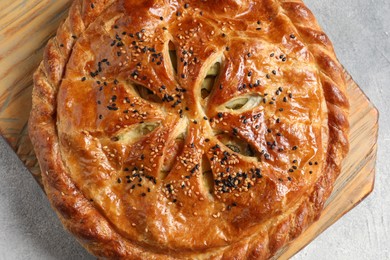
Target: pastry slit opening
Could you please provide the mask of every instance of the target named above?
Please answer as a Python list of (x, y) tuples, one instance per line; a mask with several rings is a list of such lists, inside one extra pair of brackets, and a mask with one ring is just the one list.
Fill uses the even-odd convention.
[(260, 155), (257, 151), (252, 145), (238, 137), (236, 137), (226, 134), (217, 134), (216, 136), (219, 141), (224, 144), (227, 148), (235, 153), (248, 157), (256, 158), (257, 161), (259, 157), (260, 159)]
[(223, 105), (225, 106), (221, 109), (225, 111), (229, 111), (233, 110), (233, 111), (241, 113), (255, 108), (259, 106), (262, 100), (260, 95), (254, 94), (246, 94), (246, 95), (238, 97), (228, 101), (228, 102)]
[(155, 131), (161, 124), (160, 122), (144, 122), (133, 127), (132, 129), (119, 132), (114, 136), (110, 138), (111, 141), (118, 142), (129, 143), (133, 143), (139, 140), (143, 137)]
[(202, 182), (205, 192), (207, 192), (211, 198), (214, 191), (214, 178), (210, 163), (210, 162), (206, 155), (204, 154), (202, 158), (202, 165), (201, 163), (202, 171)]
[(177, 162), (180, 155), (182, 154), (184, 147), (188, 129), (188, 120), (181, 119), (174, 129), (173, 128), (171, 134), (172, 138), (168, 143), (164, 151), (164, 157), (160, 173), (160, 179), (165, 179), (169, 174), (172, 170), (174, 166)]
[(171, 171), (176, 161), (176, 158), (180, 155), (183, 150), (184, 146), (184, 133), (176, 137), (166, 150), (162, 169), (160, 173), (160, 179), (165, 179)]
[(170, 62), (174, 73), (177, 74), (178, 61), (177, 57), (176, 48), (173, 42), (171, 41), (169, 41), (168, 46)]
[(150, 102), (158, 103), (162, 103), (162, 99), (153, 91), (139, 84), (133, 84), (134, 88), (134, 89), (136, 92), (141, 98)]
[(202, 99), (206, 99), (210, 94), (214, 87), (216, 79), (220, 73), (220, 69), (221, 65), (220, 62), (216, 62), (210, 67), (205, 78), (202, 83), (201, 90), (201, 95)]

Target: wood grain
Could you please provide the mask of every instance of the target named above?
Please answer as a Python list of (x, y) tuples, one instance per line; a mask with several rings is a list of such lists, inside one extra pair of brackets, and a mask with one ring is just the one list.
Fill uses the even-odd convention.
[[(32, 75), (42, 58), (42, 51), (48, 39), (53, 36), (58, 26), (65, 16), (72, 0), (2, 0), (0, 4), (0, 122), (0, 132), (33, 175), (39, 184), (41, 183), (39, 167), (30, 142), (27, 131), (27, 122), (31, 106)], [(374, 183), (378, 127), (378, 113), (376, 109), (349, 75), (345, 73), (348, 83), (348, 94), (351, 102), (350, 121), (351, 128), (350, 135), (350, 152), (344, 163), (341, 175), (336, 182), (334, 190), (327, 202), (324, 210), (319, 220), (308, 228), (302, 235), (284, 248), (276, 258), (287, 259), (295, 254), (346, 213), (354, 207), (372, 191)]]
[(71, 0), (64, 1), (34, 0), (18, 0), (14, 1), (4, 0), (0, 2), (0, 105), (0, 132), (16, 152), (25, 165), (26, 165), (40, 184), (40, 170), (29, 139), (27, 131), (27, 122), (31, 105), (32, 75), (42, 58), (42, 52), (49, 38), (53, 36), (60, 23), (66, 17)]

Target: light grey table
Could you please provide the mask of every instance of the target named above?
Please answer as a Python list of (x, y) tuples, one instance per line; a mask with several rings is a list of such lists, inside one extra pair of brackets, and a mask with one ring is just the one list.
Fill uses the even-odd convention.
[[(374, 192), (364, 201), (321, 235), (302, 251), (296, 255), (293, 259), (390, 259), (390, 161), (387, 157), (390, 153), (390, 0), (305, 0), (307, 4), (316, 15), (320, 23), (334, 43), (339, 59), (361, 87), (379, 109), (381, 114), (376, 181)], [(52, 210), (45, 196), (26, 169), (2, 139), (0, 139), (0, 259), (94, 259), (64, 230)]]

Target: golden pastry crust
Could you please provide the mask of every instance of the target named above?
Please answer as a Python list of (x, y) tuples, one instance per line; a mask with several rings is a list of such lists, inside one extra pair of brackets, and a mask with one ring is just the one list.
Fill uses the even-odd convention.
[[(337, 60), (331, 43), (302, 1), (264, 0), (183, 1), (75, 0), (68, 16), (46, 48), (43, 61), (34, 76), (33, 105), (29, 123), (30, 136), (40, 163), (45, 191), (65, 227), (94, 255), (106, 258), (157, 259), (267, 259), (317, 219), (340, 171), (342, 160), (348, 152), (348, 105), (342, 67)], [(175, 63), (173, 56), (174, 50), (178, 59)]]

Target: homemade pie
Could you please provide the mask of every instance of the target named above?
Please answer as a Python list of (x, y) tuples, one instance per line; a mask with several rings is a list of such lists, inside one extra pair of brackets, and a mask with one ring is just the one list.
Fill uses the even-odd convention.
[(331, 42), (318, 25), (313, 15), (300, 0), (143, 0), (75, 0), (67, 18), (47, 45), (43, 60), (34, 76), (33, 107), (30, 118), (29, 131), (40, 165), (46, 193), (63, 224), (91, 253), (101, 258), (126, 259), (268, 259), (299, 235), (318, 218), (340, 172), (342, 161), (348, 151), (348, 105), (343, 69), (337, 60)]

